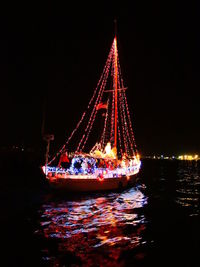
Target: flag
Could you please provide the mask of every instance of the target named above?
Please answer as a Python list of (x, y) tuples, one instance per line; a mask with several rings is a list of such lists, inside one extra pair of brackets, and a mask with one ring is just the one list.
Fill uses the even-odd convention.
[(96, 110), (103, 109), (107, 109), (107, 105), (108, 107), (107, 103), (100, 103), (96, 106)]

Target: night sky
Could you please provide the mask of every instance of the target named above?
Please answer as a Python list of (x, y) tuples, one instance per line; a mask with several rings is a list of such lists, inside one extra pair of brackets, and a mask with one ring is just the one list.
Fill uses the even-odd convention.
[(1, 10), (0, 57), (1, 125), (1, 147), (16, 144), (37, 148), (41, 147), (41, 128), (44, 105), (46, 100), (46, 132), (55, 134), (54, 146), (60, 147), (73, 129), (87, 105), (99, 79), (109, 52), (114, 35), (114, 19), (117, 18), (118, 30), (118, 48), (124, 82), (127, 87), (128, 101), (132, 117), (136, 141), (139, 150), (143, 155), (160, 154), (176, 155), (180, 153), (200, 153), (200, 127), (199, 123), (200, 79), (200, 6), (197, 1), (178, 2), (150, 1), (145, 2), (138, 0), (115, 4), (100, 2), (96, 2), (92, 5), (77, 2), (69, 6), (67, 1), (57, 1), (53, 4), (48, 1), (31, 1), (12, 4), (12, 9), (8, 6)]

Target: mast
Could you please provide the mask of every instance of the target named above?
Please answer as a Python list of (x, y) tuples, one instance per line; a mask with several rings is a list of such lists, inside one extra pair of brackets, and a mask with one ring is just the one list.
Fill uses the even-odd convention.
[[(117, 109), (117, 100), (118, 96), (117, 91), (118, 72), (117, 57), (118, 59), (117, 50), (117, 40), (116, 33), (115, 31), (114, 46), (114, 82), (113, 80), (114, 85), (114, 89), (115, 93), (114, 91), (115, 99), (115, 120), (114, 137), (114, 146), (117, 152), (117, 112), (118, 114)], [(116, 21), (115, 23), (115, 28), (116, 26)]]

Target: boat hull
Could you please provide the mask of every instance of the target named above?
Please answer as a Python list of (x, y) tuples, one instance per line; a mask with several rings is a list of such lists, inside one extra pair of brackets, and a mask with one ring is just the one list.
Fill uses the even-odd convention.
[(131, 176), (124, 176), (116, 178), (108, 178), (100, 180), (101, 179), (91, 178), (87, 179), (79, 178), (72, 178), (74, 179), (66, 178), (67, 179), (59, 178), (53, 179), (47, 177), (50, 186), (54, 189), (63, 191), (76, 192), (84, 192), (105, 191), (120, 190), (135, 185), (136, 183), (138, 178), (137, 174), (135, 174)]

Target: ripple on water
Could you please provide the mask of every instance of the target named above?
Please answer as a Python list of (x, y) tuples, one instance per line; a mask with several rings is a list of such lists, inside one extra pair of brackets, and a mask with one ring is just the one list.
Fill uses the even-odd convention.
[(78, 200), (70, 201), (62, 199), (58, 201), (51, 201), (43, 205), (40, 210), (40, 226), (39, 233), (45, 240), (54, 240), (57, 245), (57, 253), (61, 256), (57, 257), (52, 253), (50, 249), (46, 248), (44, 258), (51, 262), (52, 264), (56, 264), (55, 259), (57, 259), (66, 253), (66, 251), (70, 252), (84, 264), (88, 266), (98, 257), (99, 262), (103, 264), (106, 255), (107, 261), (114, 264), (120, 257), (123, 250), (131, 249), (145, 242), (142, 237), (142, 233), (145, 228), (145, 216), (137, 211), (147, 203), (147, 199), (143, 193), (137, 188), (132, 188), (120, 193), (114, 193), (89, 196)]
[(199, 212), (200, 190), (200, 183), (199, 166), (197, 163), (195, 164), (192, 162), (181, 162), (177, 172), (177, 176), (178, 178), (176, 182), (176, 192), (177, 194), (176, 199), (176, 203), (177, 203), (183, 207), (188, 209), (189, 215), (192, 216), (199, 216)]

